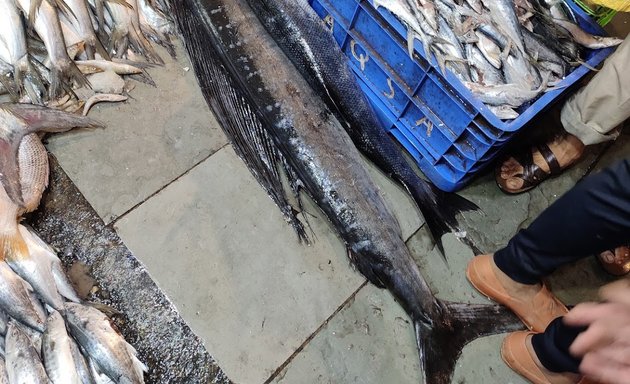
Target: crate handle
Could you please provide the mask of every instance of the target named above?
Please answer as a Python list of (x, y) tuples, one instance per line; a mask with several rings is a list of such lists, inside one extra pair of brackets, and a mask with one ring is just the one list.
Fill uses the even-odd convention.
[(350, 44), (351, 50), (351, 52), (353, 56), (360, 64), (361, 71), (365, 71), (365, 63), (369, 62), (369, 57), (367, 54), (363, 54), (357, 55), (355, 48), (357, 44), (355, 40), (351, 40)]

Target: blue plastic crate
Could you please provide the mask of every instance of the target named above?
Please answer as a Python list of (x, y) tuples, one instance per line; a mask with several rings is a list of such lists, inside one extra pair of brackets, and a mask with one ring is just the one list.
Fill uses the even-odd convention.
[[(545, 110), (558, 100), (590, 70), (585, 66), (579, 66), (560, 83), (556, 90), (545, 93), (521, 112), (517, 120), (501, 121), (481, 102), (448, 70), (444, 76), (440, 71), (433, 57), (427, 60), (420, 42), (415, 42), (416, 55), (412, 58), (407, 54), (406, 27), (392, 14), (384, 8), (374, 9), (370, 0), (309, 0), (315, 11), (330, 27), (336, 40), (348, 58), (363, 90), (374, 107), (380, 120), (386, 128), (410, 154), (427, 177), (440, 188), (447, 191), (454, 191), (462, 187), (472, 178), (473, 174), (491, 163), (502, 147), (515, 133), (539, 113)], [(582, 10), (569, 0), (567, 4), (573, 9), (581, 27), (592, 34), (605, 35), (604, 31)], [(590, 67), (598, 66), (614, 49), (585, 51), (585, 60)]]

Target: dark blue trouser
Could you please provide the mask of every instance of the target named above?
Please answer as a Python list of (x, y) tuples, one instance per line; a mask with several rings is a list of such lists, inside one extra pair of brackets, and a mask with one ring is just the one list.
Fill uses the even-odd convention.
[[(499, 268), (514, 280), (526, 284), (535, 284), (562, 265), (626, 244), (630, 238), (630, 159), (625, 159), (602, 171), (586, 178), (549, 207), (526, 229), (521, 230), (509, 242), (505, 248), (495, 253), (494, 260)], [(561, 319), (557, 319), (548, 326), (545, 332), (534, 336), (532, 342), (537, 355), (546, 368), (555, 372), (578, 372), (579, 361), (569, 355), (568, 348), (579, 332), (584, 329), (565, 326)]]

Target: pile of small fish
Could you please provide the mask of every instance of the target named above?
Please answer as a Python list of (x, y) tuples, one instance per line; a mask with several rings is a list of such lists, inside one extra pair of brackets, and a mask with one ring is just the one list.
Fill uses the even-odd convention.
[(45, 107), (28, 104), (0, 104), (0, 223), (0, 355), (0, 383), (52, 383), (56, 384), (117, 383), (143, 383), (143, 372), (147, 369), (136, 357), (136, 352), (111, 325), (107, 316), (97, 309), (83, 304), (66, 276), (60, 260), (52, 249), (32, 231), (19, 223), (24, 214), (35, 210), (48, 183), (49, 173), (48, 155), (38, 135), (43, 132), (62, 132), (77, 127), (99, 127), (99, 124), (88, 118)]
[(164, 64), (150, 41), (163, 45), (173, 57), (175, 53), (169, 37), (174, 32), (173, 25), (161, 10), (162, 6), (155, 0), (116, 0), (105, 2), (100, 0), (0, 0), (0, 94), (11, 100), (50, 106), (73, 112), (81, 110), (86, 114), (93, 104), (102, 101), (124, 101), (130, 88), (120, 76), (132, 75), (139, 80), (152, 83), (145, 69), (154, 64)]
[(571, 68), (582, 63), (581, 48), (597, 49), (618, 45), (623, 41), (616, 38), (591, 35), (580, 28), (571, 10), (563, 1), (546, 0), (373, 0), (374, 7), (384, 7), (399, 18), (407, 27), (409, 51), (413, 54), (415, 39), (421, 41), (426, 58), (434, 57), (443, 73), (447, 68), (501, 119), (513, 119), (519, 116), (518, 109), (547, 90), (552, 89), (570, 72)]

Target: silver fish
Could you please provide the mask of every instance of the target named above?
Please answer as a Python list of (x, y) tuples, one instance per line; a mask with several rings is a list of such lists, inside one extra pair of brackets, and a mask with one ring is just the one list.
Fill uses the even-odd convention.
[[(77, 303), (81, 302), (74, 288), (68, 279), (60, 260), (57, 256), (52, 248), (47, 244), (32, 230), (20, 224), (19, 229), (27, 245), (32, 258), (36, 259), (41, 268), (51, 269), (50, 270), (56, 291), (62, 296), (69, 300)], [(52, 304), (47, 303), (57, 309)], [(61, 308), (64, 308), (62, 304)], [(57, 296), (53, 294), (52, 296)]]
[(488, 106), (488, 107), (499, 119), (506, 120), (516, 119), (519, 115), (519, 113), (515, 111), (512, 107), (504, 105), (502, 106)]
[(12, 67), (14, 80), (19, 89), (27, 94), (31, 101), (35, 103), (42, 103), (42, 94), (45, 94), (45, 89), (43, 84), (39, 75), (31, 63), (28, 51), (25, 32), (25, 27), (18, 9), (13, 0), (0, 0), (0, 30), (0, 59), (8, 64)]
[(466, 56), (468, 57), (468, 61), (471, 67), (471, 73), (477, 73), (476, 80), (473, 76), (473, 81), (486, 85), (496, 85), (505, 83), (502, 73), (493, 65), (488, 61), (479, 48), (472, 44), (467, 44), (466, 49)]
[(78, 35), (85, 44), (85, 51), (88, 59), (95, 59), (95, 53), (97, 53), (104, 59), (108, 59), (109, 55), (96, 35), (92, 20), (92, 16), (87, 4), (86, 0), (63, 0), (69, 9), (66, 13), (68, 20), (75, 28)]
[(50, 98), (56, 98), (63, 94), (66, 81), (74, 81), (80, 86), (90, 86), (87, 80), (68, 55), (60, 23), (56, 9), (47, 1), (42, 1), (40, 6), (31, 14), (31, 5), (33, 0), (17, 0), (17, 3), (28, 18), (33, 21), (33, 26), (35, 30), (44, 43), (48, 52), (51, 68), (49, 94)]
[(515, 50), (502, 59), (502, 66), (503, 72), (507, 84), (518, 84), (522, 86), (522, 88), (530, 90), (538, 88), (540, 86), (542, 79), (537, 68), (531, 64), (524, 54), (519, 51)]
[(554, 19), (555, 22), (570, 33), (575, 41), (579, 44), (590, 49), (598, 49), (616, 46), (622, 43), (624, 41), (615, 37), (605, 37), (593, 35), (585, 31), (575, 24), (566, 20)]
[(53, 384), (82, 384), (77, 371), (74, 361), (70, 342), (70, 338), (66, 330), (65, 323), (59, 312), (53, 311), (49, 316), (46, 322), (46, 328), (43, 334), (42, 345), (42, 352), (45, 369)]
[(497, 106), (506, 105), (516, 108), (538, 96), (546, 86), (548, 75), (546, 76), (538, 89), (533, 90), (525, 89), (520, 84), (504, 84), (492, 86), (486, 86), (479, 84), (468, 82), (464, 83), (466, 87), (470, 89), (473, 94), (483, 102), (489, 105), (493, 105)]
[(37, 352), (26, 335), (17, 325), (14, 321), (10, 321), (8, 327), (6, 341), (6, 363), (7, 371), (10, 383), (49, 384), (51, 383), (47, 375), (43, 365)]
[(141, 29), (138, 5), (136, 0), (126, 0), (126, 5), (120, 3), (109, 3), (108, 6), (113, 24), (110, 39), (109, 49), (112, 56), (118, 58), (126, 57), (128, 48), (131, 48), (143, 55), (149, 62), (163, 64), (163, 61), (149, 42), (144, 35)]
[(137, 359), (135, 349), (125, 341), (123, 337), (112, 328), (106, 315), (94, 308), (74, 303), (66, 303), (66, 314), (70, 332), (79, 344), (96, 363), (102, 372), (117, 383), (128, 384), (144, 383), (143, 374), (148, 368)]
[(502, 33), (509, 37), (515, 47), (524, 53), (525, 49), (521, 33), (520, 24), (516, 14), (512, 0), (482, 0), (485, 7), (489, 9), (492, 20), (496, 21), (498, 27)]
[(489, 63), (497, 69), (501, 68), (502, 63), (501, 60), (501, 48), (490, 38), (483, 33), (479, 32), (475, 32), (478, 39), (477, 46), (480, 51)]
[(6, 261), (13, 271), (29, 283), (44, 301), (59, 312), (64, 310), (64, 302), (58, 291), (52, 271), (52, 263), (50, 259), (41, 253), (40, 248), (35, 244), (29, 231), (24, 226), (19, 225), (20, 234), (27, 244), (29, 255), (28, 257), (16, 257), (11, 254), (7, 255)]
[(8, 314), (15, 319), (28, 326), (41, 332), (44, 331), (45, 317), (42, 317), (38, 307), (39, 303), (32, 300), (30, 293), (32, 289), (30, 285), (16, 274), (11, 269), (5, 262), (0, 262), (0, 307)]

